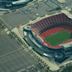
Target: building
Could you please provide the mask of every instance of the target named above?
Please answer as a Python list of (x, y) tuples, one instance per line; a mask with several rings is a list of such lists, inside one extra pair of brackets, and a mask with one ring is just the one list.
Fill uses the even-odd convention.
[(52, 16), (48, 17), (37, 22), (33, 24), (29, 25), (25, 27), (24, 26), (23, 32), (24, 30), (24, 38), (28, 45), (32, 47), (34, 51), (35, 51), (40, 54), (40, 55), (45, 56), (56, 61), (56, 62), (60, 63), (64, 61), (70, 57), (72, 56), (72, 20), (69, 18), (63, 13), (60, 14), (59, 14)]

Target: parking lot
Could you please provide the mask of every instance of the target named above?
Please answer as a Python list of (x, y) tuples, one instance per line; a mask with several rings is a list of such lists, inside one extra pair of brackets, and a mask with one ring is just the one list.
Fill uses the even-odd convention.
[(32, 72), (34, 69), (34, 72), (35, 72), (36, 69), (36, 72), (39, 71), (40, 72), (44, 72), (44, 67), (45, 67), (43, 63), (31, 52), (27, 49), (29, 48), (25, 48), (27, 47), (25, 44), (23, 49), (20, 45), (19, 45), (15, 39), (9, 37), (5, 32), (6, 31), (2, 31), (1, 33), (0, 31), (0, 72), (24, 72), (22, 71), (27, 72)]
[[(0, 72), (48, 72), (47, 66), (31, 51), (28, 48), (24, 43), (22, 47), (16, 40), (16, 39), (13, 38), (7, 35), (7, 34), (4, 30), (0, 30)], [(26, 6), (15, 11), (16, 12), (11, 12), (4, 15), (0, 16), (0, 19), (9, 30), (11, 30), (21, 25), (25, 25), (31, 21), (35, 20), (39, 17), (42, 17), (46, 15), (52, 14), (58, 12), (60, 12), (60, 9), (64, 9), (67, 6), (71, 8), (72, 8), (71, 0), (67, 0), (65, 4), (62, 4), (60, 3), (56, 0), (35, 0), (31, 3), (30, 3)], [(56, 10), (57, 9), (59, 10)]]
[(48, 12), (54, 10), (54, 9), (59, 8), (59, 6), (49, 0), (42, 0), (44, 1), (40, 0), (42, 1), (34, 1), (31, 3), (30, 3), (26, 6), (17, 10), (18, 11), (7, 13), (9, 14), (2, 15), (0, 18), (8, 27), (8, 28), (13, 29), (13, 28), (18, 26), (21, 25), (27, 24), (29, 21), (33, 21), (34, 20), (38, 18), (36, 17), (42, 17), (52, 12)]

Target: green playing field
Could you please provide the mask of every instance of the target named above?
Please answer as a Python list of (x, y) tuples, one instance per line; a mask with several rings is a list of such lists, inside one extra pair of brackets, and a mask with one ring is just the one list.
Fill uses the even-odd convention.
[(69, 39), (70, 39), (70, 32), (62, 30), (63, 31), (58, 32), (46, 37), (45, 40), (47, 42), (53, 46), (55, 46), (63, 42), (64, 41), (65, 41)]

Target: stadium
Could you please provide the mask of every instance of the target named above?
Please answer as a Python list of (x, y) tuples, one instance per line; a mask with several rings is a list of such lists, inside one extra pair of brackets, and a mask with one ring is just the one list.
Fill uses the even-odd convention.
[(63, 13), (55, 15), (54, 15), (43, 19), (33, 24), (32, 24), (25, 26), (23, 30), (24, 34), (24, 39), (28, 45), (32, 47), (34, 51), (35, 51), (41, 55), (49, 58), (54, 60), (59, 63), (60, 63), (68, 59), (72, 56), (72, 20), (69, 18)]

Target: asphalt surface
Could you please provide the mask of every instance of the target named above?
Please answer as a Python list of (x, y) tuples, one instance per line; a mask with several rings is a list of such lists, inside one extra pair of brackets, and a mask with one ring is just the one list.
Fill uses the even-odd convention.
[(57, 4), (62, 8), (64, 9), (65, 7), (72, 8), (72, 0), (65, 0), (65, 3), (61, 3), (57, 1), (59, 0), (50, 0)]
[(2, 16), (1, 17), (0, 19), (11, 29), (20, 25), (23, 25), (27, 23), (31, 20), (34, 20), (38, 17), (42, 17), (46, 15), (47, 14), (49, 13), (47, 12), (55, 9), (60, 7), (59, 6), (49, 0), (42, 0), (44, 1), (41, 1), (37, 2), (39, 1), (34, 1), (30, 3), (26, 6), (22, 8), (21, 7), (18, 11), (9, 13)]
[(72, 0), (66, 0), (66, 2), (64, 3), (60, 3), (56, 0), (43, 0), (39, 1), (35, 0), (36, 1), (31, 2), (26, 6), (21, 8), (14, 12), (11, 12), (7, 14), (1, 16), (0, 19), (11, 29), (20, 25), (23, 25), (27, 23), (32, 20), (32, 21), (36, 19), (38, 17), (42, 17), (48, 14), (59, 12), (60, 12), (61, 9), (72, 8)]
[[(0, 72), (48, 72), (48, 69), (47, 71), (44, 65), (33, 53), (28, 50), (26, 45), (25, 44), (23, 49), (22, 46), (19, 45), (15, 39), (11, 38), (7, 35), (5, 31), (1, 31), (3, 32), (0, 32)], [(18, 10), (14, 12), (11, 12), (7, 14), (0, 16), (0, 20), (2, 20), (5, 25), (10, 29), (14, 29), (12, 28), (16, 27), (20, 25), (23, 25), (27, 23), (31, 20), (34, 20), (38, 17), (42, 17), (46, 15), (47, 13), (48, 15), (50, 10), (50, 14), (52, 10), (53, 12), (53, 13), (57, 11), (56, 8), (60, 8), (60, 7), (64, 9), (67, 5), (68, 7), (72, 8), (72, 0), (66, 0), (66, 3), (64, 4), (59, 3), (57, 0), (43, 0), (39, 2), (38, 1), (34, 1), (26, 6), (22, 8), (21, 8)]]
[(20, 45), (19, 45), (15, 39), (11, 38), (3, 31), (1, 31), (0, 34), (0, 72), (44, 72), (45, 71), (44, 67), (45, 67), (43, 63), (31, 52), (28, 50), (26, 45), (25, 44), (23, 49)]

